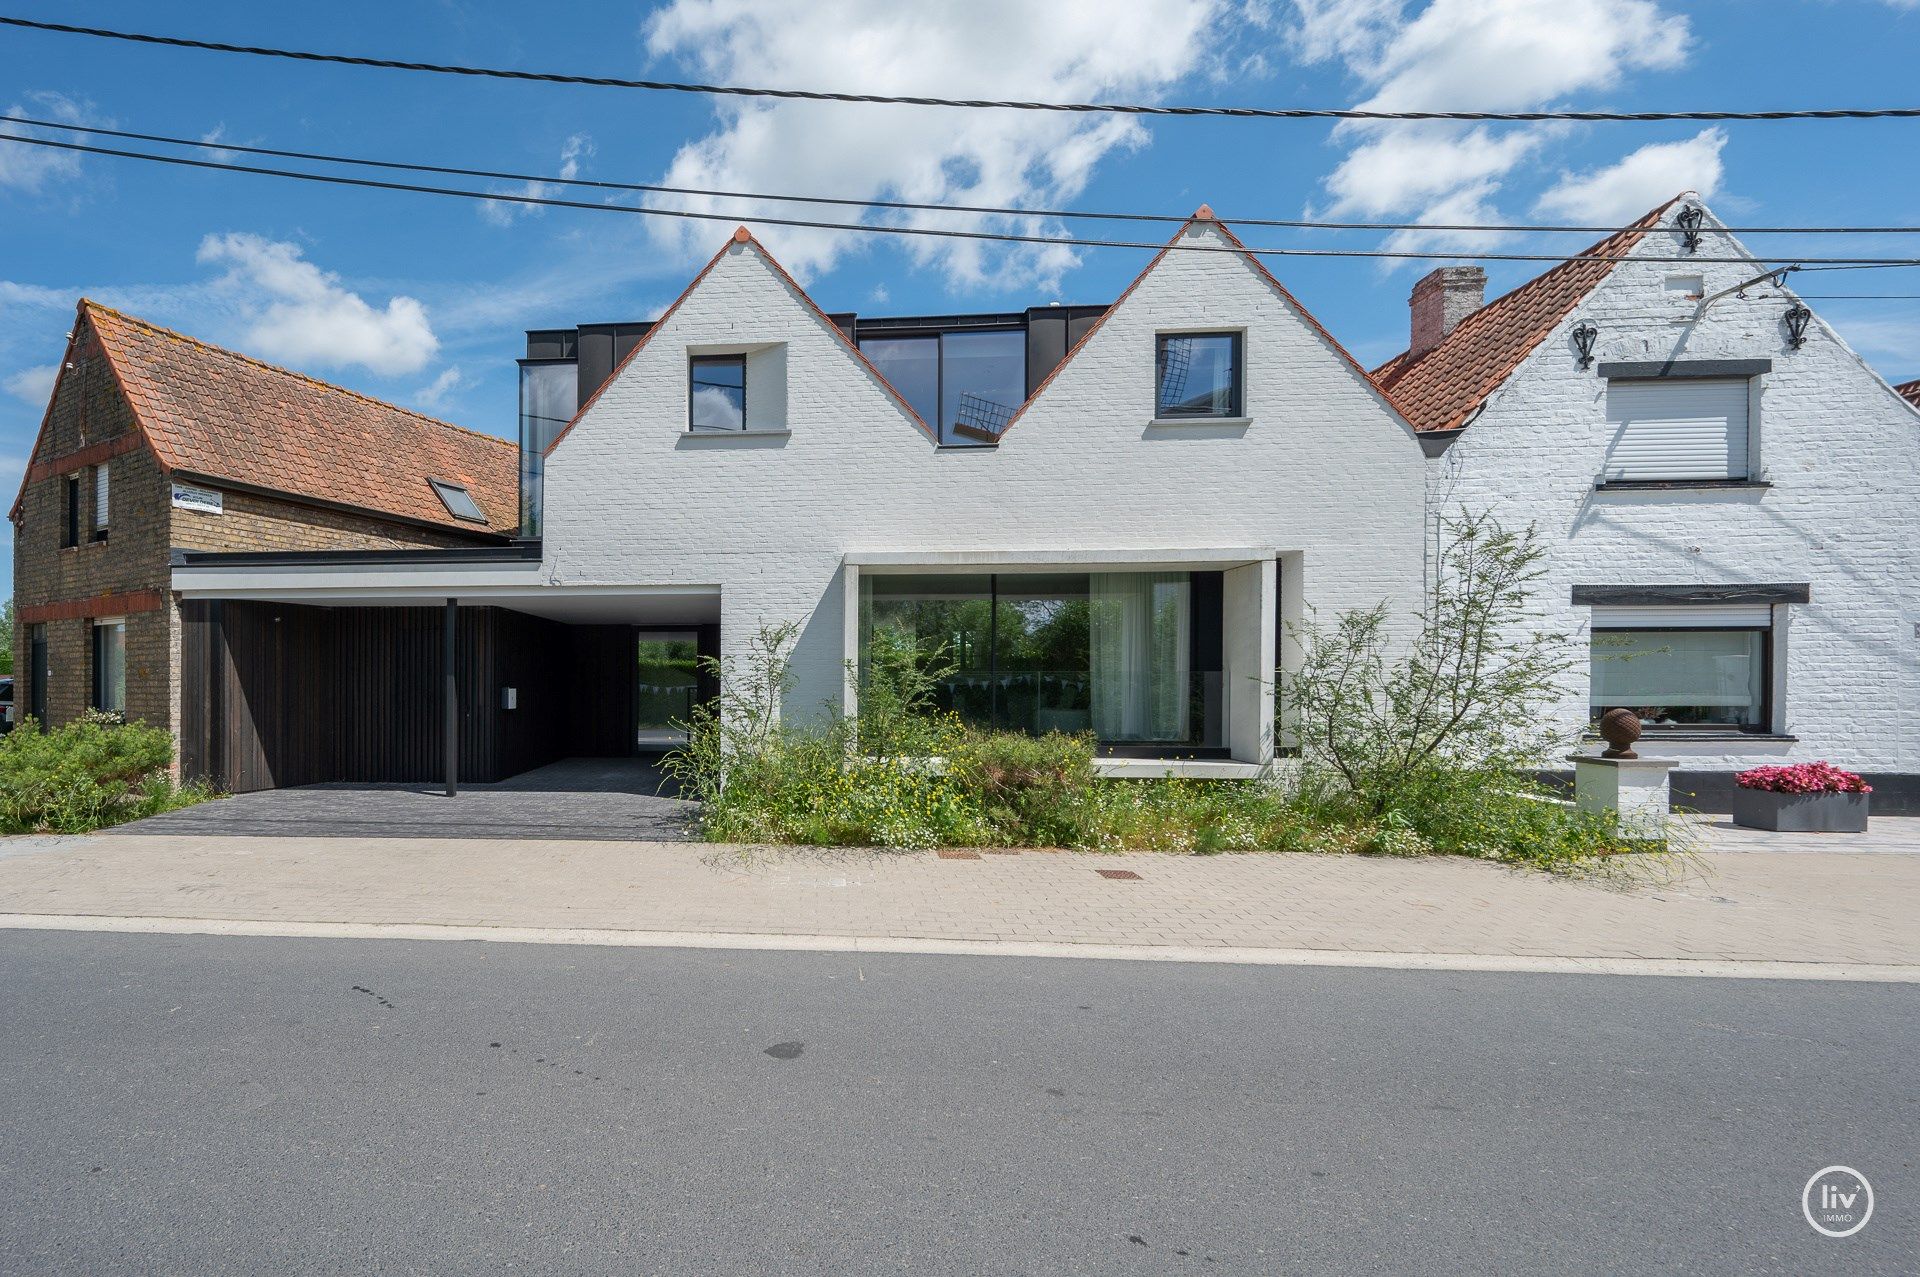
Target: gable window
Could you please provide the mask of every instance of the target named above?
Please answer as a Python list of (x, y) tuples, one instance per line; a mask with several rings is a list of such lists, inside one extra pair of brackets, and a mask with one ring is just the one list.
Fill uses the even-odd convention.
[(66, 476), (63, 486), (63, 516), (61, 548), (70, 548), (78, 546), (80, 538), (81, 477), (77, 474)]
[(746, 357), (742, 355), (690, 356), (689, 429), (697, 431), (742, 431), (746, 429)]
[(1772, 607), (1762, 602), (1725, 605), (1594, 608), (1590, 655), (1590, 715), (1595, 720), (1612, 708), (1633, 709), (1646, 730), (1695, 728), (1760, 732), (1769, 729), (1772, 652)]
[(488, 523), (487, 517), (465, 486), (448, 481), (430, 478), (428, 482), (450, 514), (456, 519), (484, 524)]
[(94, 709), (112, 713), (125, 714), (125, 623), (123, 619), (96, 620), (92, 626), (92, 653), (93, 675), (91, 704)]
[(110, 495), (110, 473), (108, 464), (104, 462), (94, 467), (93, 540), (104, 541), (108, 539)]
[(1605, 391), (1609, 441), (1602, 477), (1604, 482), (1742, 480), (1749, 475), (1749, 378), (1666, 378), (1646, 380), (1610, 380)]
[(1160, 334), (1157, 340), (1156, 377), (1157, 390), (1155, 416), (1161, 418), (1196, 417), (1238, 417), (1243, 415), (1242, 333), (1204, 333), (1200, 334)]

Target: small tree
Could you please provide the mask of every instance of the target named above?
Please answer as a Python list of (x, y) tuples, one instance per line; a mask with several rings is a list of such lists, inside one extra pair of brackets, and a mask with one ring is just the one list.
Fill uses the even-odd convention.
[(778, 751), (782, 740), (781, 707), (796, 682), (791, 672), (791, 647), (800, 629), (796, 623), (787, 622), (759, 629), (739, 656), (727, 658), (700, 657), (700, 668), (718, 683), (719, 692), (711, 702), (696, 703), (683, 724), (688, 743), (662, 759), (663, 770), (679, 783), (684, 796), (706, 802), (719, 796), (734, 769), (761, 764)]
[(1564, 634), (1537, 629), (1530, 604), (1544, 552), (1533, 529), (1510, 533), (1489, 517), (1463, 515), (1442, 520), (1446, 543), (1412, 643), (1396, 653), (1386, 605), (1339, 613), (1330, 625), (1310, 621), (1293, 629), (1304, 655), (1299, 673), (1281, 678), (1310, 779), (1348, 793), (1371, 816), (1402, 810), (1442, 772), (1469, 773), (1486, 781), (1526, 772), (1563, 742), (1549, 711), (1578, 655)]

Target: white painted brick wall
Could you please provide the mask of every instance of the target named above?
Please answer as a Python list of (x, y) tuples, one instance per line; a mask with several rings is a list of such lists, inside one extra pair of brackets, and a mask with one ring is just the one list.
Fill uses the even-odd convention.
[[(1491, 510), (1509, 527), (1534, 522), (1552, 546), (1546, 622), (1586, 636), (1590, 613), (1568, 601), (1572, 584), (1810, 582), (1813, 602), (1791, 608), (1786, 638), (1784, 724), (1798, 744), (1657, 744), (1688, 767), (1712, 770), (1819, 757), (1859, 769), (1920, 772), (1920, 478), (1920, 417), (1817, 318), (1802, 349), (1790, 348), (1781, 318), (1793, 299), (1766, 285), (1715, 301), (1700, 321), (1664, 288), (1667, 275), (1703, 274), (1708, 295), (1762, 270), (1725, 236), (1708, 235), (1694, 265), (1624, 263), (1541, 344), (1446, 454), (1431, 463), (1430, 498), (1437, 508)], [(1753, 420), (1768, 490), (1596, 492), (1593, 487), (1607, 443), (1604, 380), (1578, 368), (1569, 333), (1582, 321), (1599, 328), (1595, 360), (1770, 358)], [(1587, 675), (1583, 664), (1561, 708), (1564, 723), (1577, 726), (1586, 716)], [(1646, 237), (1634, 256), (1680, 256), (1679, 235), (1663, 231)]]
[[(1237, 254), (1170, 253), (1114, 312), (995, 449), (937, 449), (753, 247), (734, 244), (579, 421), (549, 459), (546, 482), (546, 573), (555, 584), (718, 584), (722, 590), (723, 649), (733, 653), (763, 623), (799, 621), (794, 709), (838, 698), (843, 650), (840, 558), (852, 551), (1165, 549), (1265, 545), (1300, 557), (1304, 601), (1327, 610), (1388, 600), (1405, 613), (1419, 601), (1425, 462), (1412, 433), (1365, 379)], [(1156, 331), (1245, 326), (1249, 427), (1237, 435), (1204, 428), (1152, 428)], [(688, 347), (785, 342), (787, 438), (690, 439), (685, 435)]]

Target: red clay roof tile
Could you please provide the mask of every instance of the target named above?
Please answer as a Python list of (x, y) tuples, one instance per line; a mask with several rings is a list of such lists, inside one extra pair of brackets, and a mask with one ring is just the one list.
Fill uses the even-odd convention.
[(1920, 378), (1916, 380), (1894, 386), (1895, 391), (1917, 407), (1920, 407)]
[(1439, 342), (1415, 359), (1405, 351), (1373, 370), (1373, 378), (1418, 431), (1452, 430), (1464, 425), (1477, 406), (1498, 388), (1566, 315), (1612, 271), (1614, 262), (1582, 259), (1619, 257), (1632, 249), (1649, 230), (1657, 227), (1671, 199), (1620, 231), (1467, 316)]
[[(508, 441), (455, 426), (183, 335), (83, 299), (79, 308), (97, 332), (108, 359), (164, 467), (472, 532), (510, 533), (518, 523), (517, 447)], [(453, 518), (428, 483), (430, 477), (465, 485), (488, 518), (486, 527)]]

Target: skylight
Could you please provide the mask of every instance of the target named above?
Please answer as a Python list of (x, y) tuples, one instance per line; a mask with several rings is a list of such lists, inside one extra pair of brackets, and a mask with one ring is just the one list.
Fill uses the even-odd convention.
[(465, 486), (442, 480), (429, 478), (429, 483), (450, 514), (457, 519), (484, 524), (489, 523), (486, 516)]

